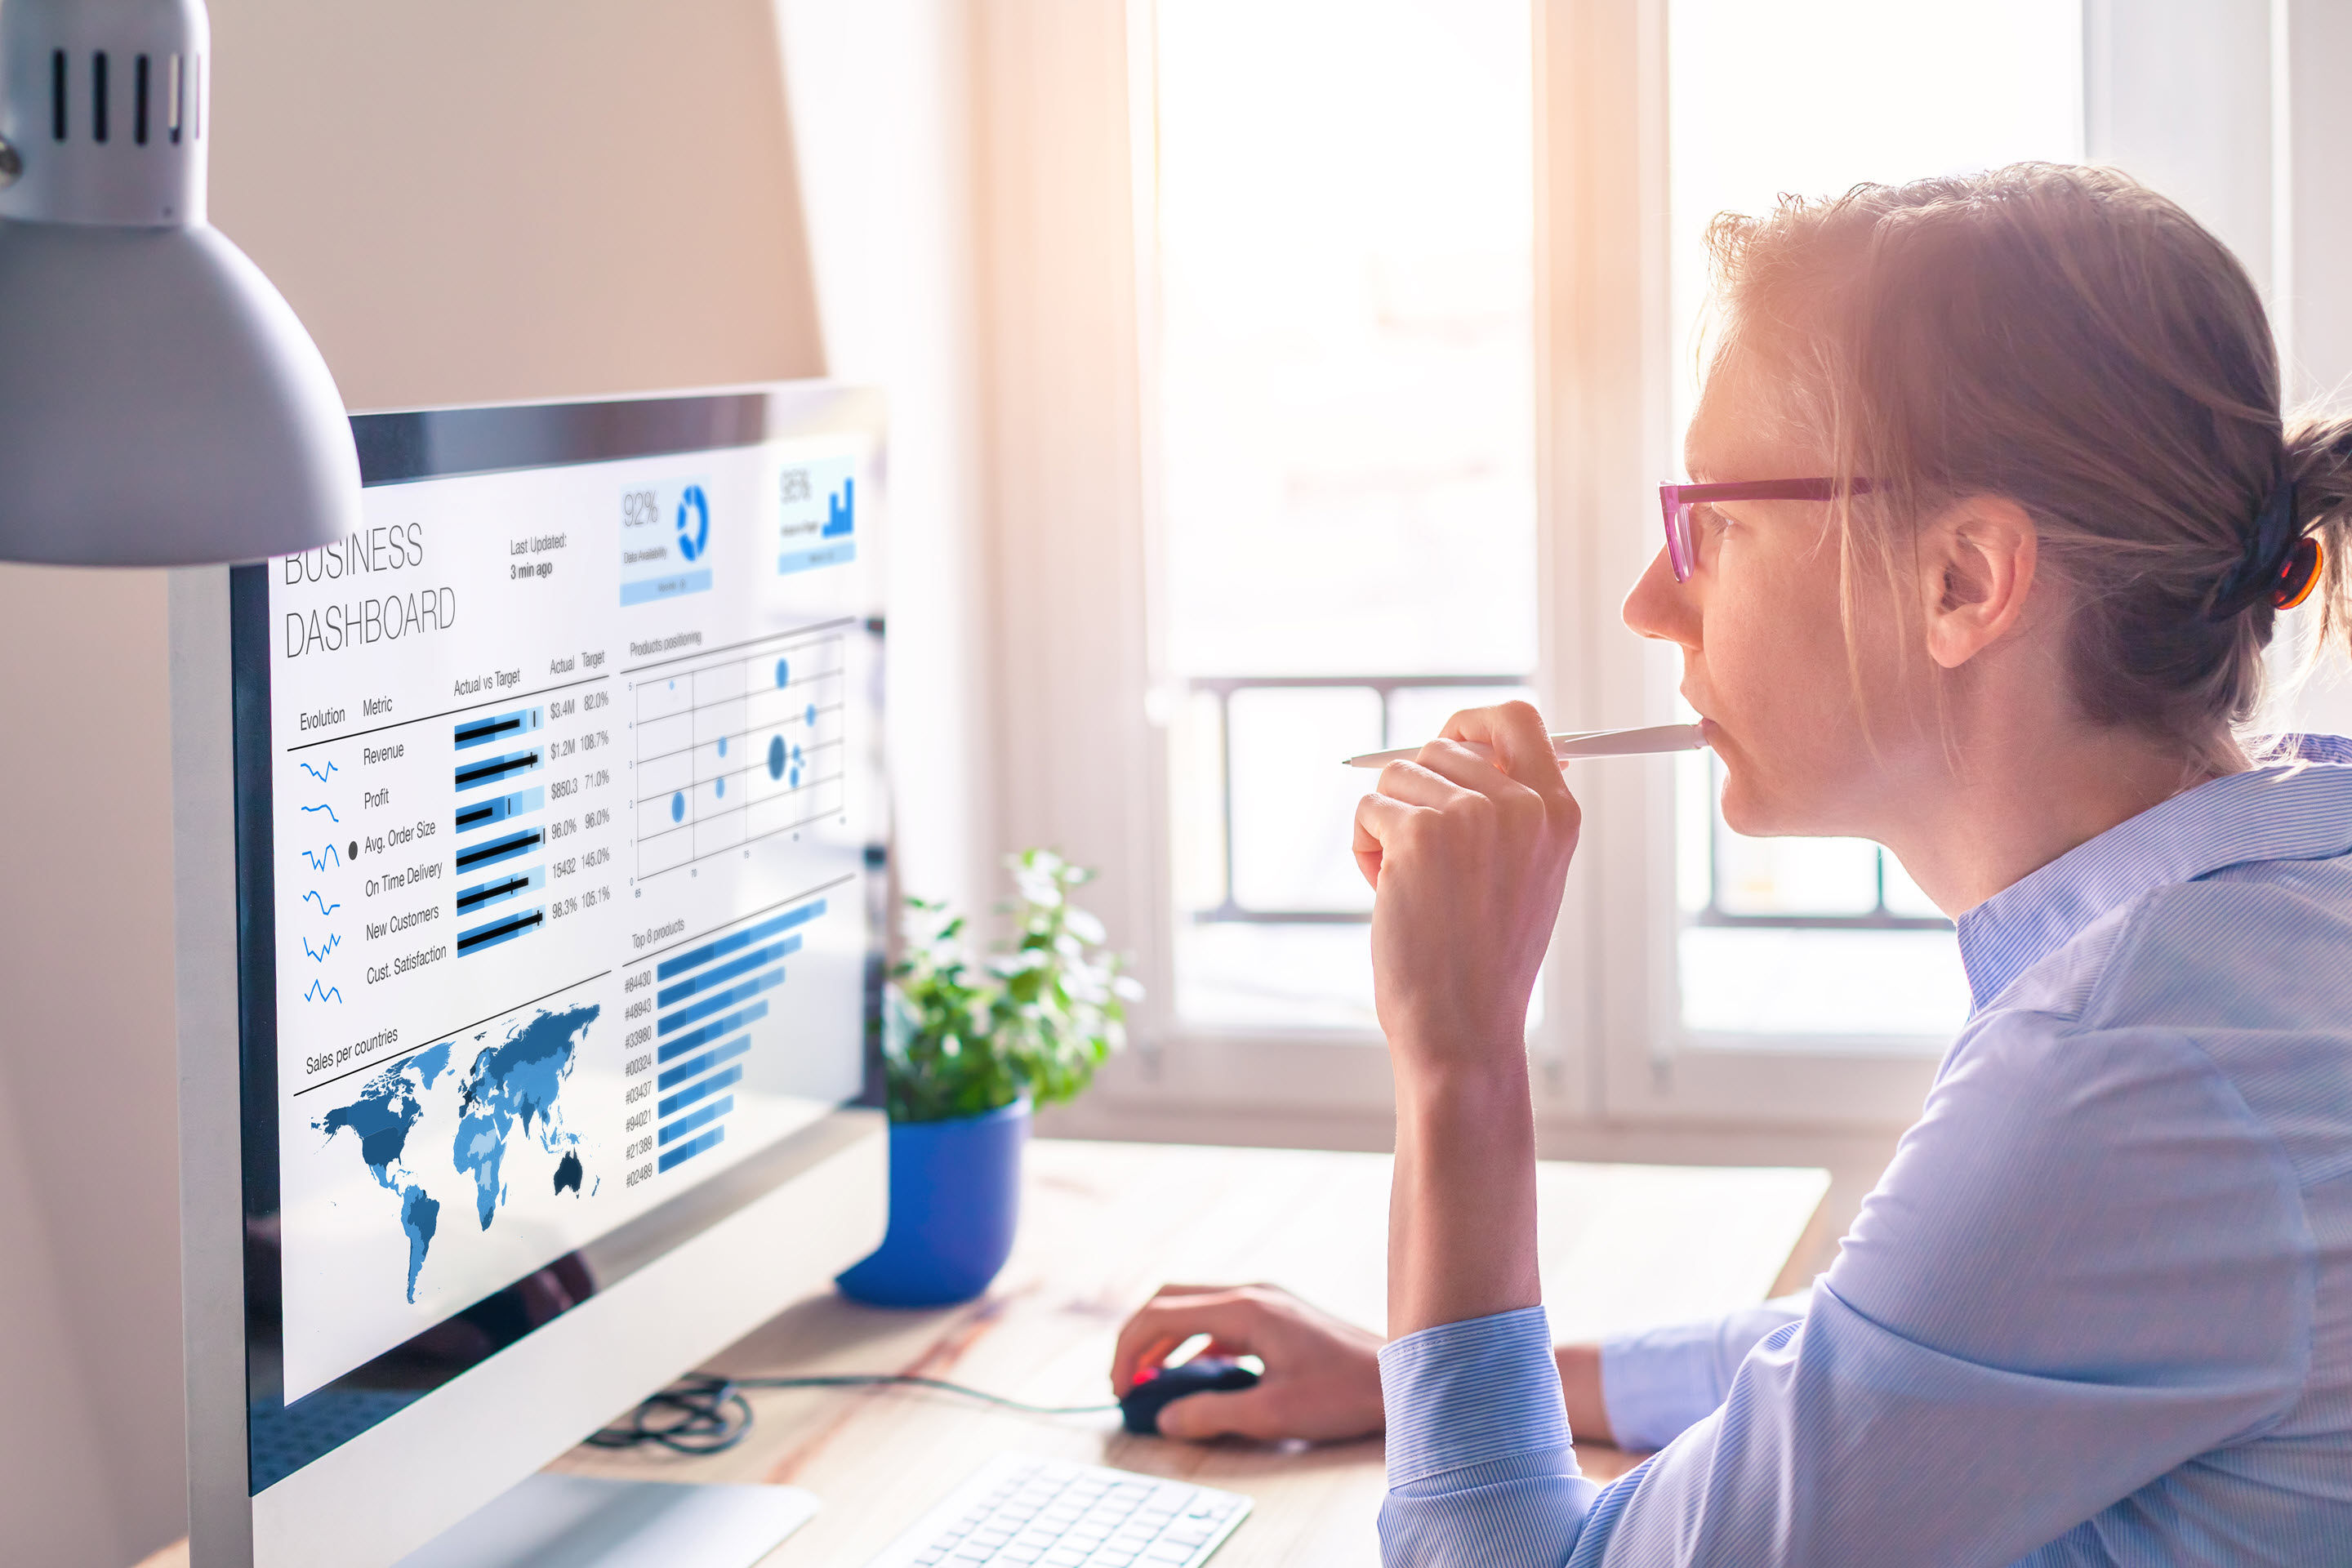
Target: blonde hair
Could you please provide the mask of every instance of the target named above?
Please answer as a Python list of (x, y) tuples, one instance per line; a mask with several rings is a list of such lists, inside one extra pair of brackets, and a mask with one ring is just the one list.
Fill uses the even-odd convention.
[(1900, 553), (1923, 521), (1968, 494), (1996, 494), (2021, 505), (2036, 524), (2042, 562), (2073, 590), (2068, 660), (2074, 698), (2087, 719), (2175, 739), (2193, 759), (2216, 757), (2255, 710), (2277, 612), (2252, 574), (2279, 568), (2254, 542), (2258, 518), (2292, 484), (2292, 533), (2322, 537), (2321, 642), (2342, 638), (2352, 623), (2352, 418), (2282, 418), (2277, 356), (2261, 300), (2236, 258), (2177, 205), (2110, 169), (2027, 163), (1970, 176), (1859, 187), (1834, 200), (1785, 199), (1769, 216), (1720, 216), (1707, 231), (1723, 329), (1710, 368), (1737, 353), (1759, 353), (1785, 376), (1843, 477), (1869, 479), (1871, 489), (1839, 505), (1841, 567), (1850, 628), (1855, 576), (1868, 564), (1895, 582)]

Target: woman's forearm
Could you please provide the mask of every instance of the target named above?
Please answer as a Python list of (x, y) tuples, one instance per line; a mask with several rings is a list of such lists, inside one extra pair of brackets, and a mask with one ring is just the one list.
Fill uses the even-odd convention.
[[(1536, 1193), (1531, 1099), (1522, 1047), (1487, 1054), (1487, 1059), (1507, 1065), (1398, 1073), (1398, 1122), (1390, 1231), (1390, 1332), (1398, 1338), (1430, 1327), (1537, 1305), (1541, 1300), (1536, 1241)], [(1408, 1049), (1396, 1053), (1401, 1062), (1429, 1058)]]

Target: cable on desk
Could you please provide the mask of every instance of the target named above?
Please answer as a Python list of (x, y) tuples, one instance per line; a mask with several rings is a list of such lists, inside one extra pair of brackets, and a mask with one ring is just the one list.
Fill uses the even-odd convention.
[(625, 1425), (599, 1430), (586, 1437), (588, 1445), (620, 1449), (654, 1444), (680, 1454), (701, 1455), (730, 1449), (747, 1436), (755, 1418), (744, 1390), (827, 1388), (898, 1385), (918, 1387), (956, 1394), (1025, 1414), (1057, 1415), (1102, 1414), (1120, 1408), (1116, 1403), (1066, 1406), (1041, 1406), (941, 1380), (906, 1374), (855, 1374), (731, 1378), (698, 1373), (642, 1401)]

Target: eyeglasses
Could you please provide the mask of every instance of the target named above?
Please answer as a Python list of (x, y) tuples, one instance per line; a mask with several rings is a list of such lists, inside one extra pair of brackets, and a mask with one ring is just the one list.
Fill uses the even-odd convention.
[(1676, 583), (1687, 582), (1696, 567), (1696, 557), (1690, 527), (1690, 511), (1694, 506), (1715, 501), (1779, 500), (1829, 500), (1842, 494), (1860, 494), (1873, 489), (1873, 481), (1863, 478), (1847, 481), (1822, 478), (1706, 484), (1662, 484), (1659, 489), (1669, 561)]

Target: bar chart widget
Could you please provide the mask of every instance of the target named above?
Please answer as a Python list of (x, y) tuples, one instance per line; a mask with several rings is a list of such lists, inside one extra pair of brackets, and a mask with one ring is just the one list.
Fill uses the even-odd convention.
[(723, 1143), (748, 1056), (757, 1043), (765, 1048), (781, 1041), (780, 1019), (774, 1016), (791, 970), (786, 961), (802, 949), (803, 928), (827, 913), (827, 900), (819, 897), (781, 912), (761, 915), (663, 959), (654, 968), (656, 1021), (652, 1028), (656, 1131), (651, 1141), (654, 1173), (666, 1173)]

